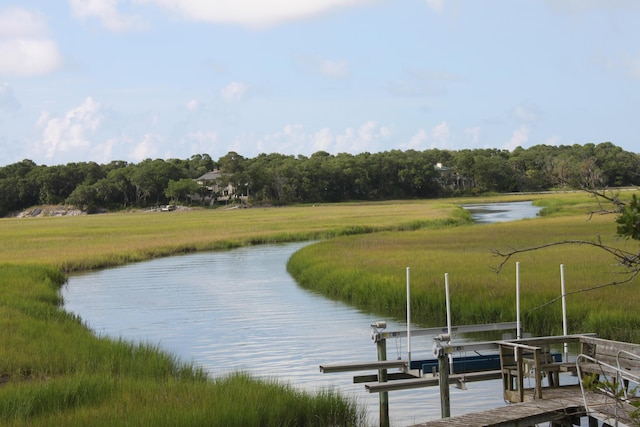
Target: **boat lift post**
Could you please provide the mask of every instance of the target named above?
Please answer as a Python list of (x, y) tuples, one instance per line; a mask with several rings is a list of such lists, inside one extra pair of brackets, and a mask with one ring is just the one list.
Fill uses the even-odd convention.
[[(449, 277), (448, 273), (445, 273), (445, 295), (446, 311), (447, 333), (449, 340), (452, 335), (452, 329), (451, 317), (450, 296), (449, 281)], [(451, 370), (450, 373), (453, 374), (453, 354), (448, 354), (449, 361), (449, 365)]]
[(516, 330), (516, 338), (521, 340), (522, 334), (520, 306), (520, 263), (516, 261), (515, 267), (516, 265), (516, 321), (517, 325)]
[(411, 295), (410, 288), (410, 267), (406, 267), (406, 289), (407, 297), (406, 305), (407, 339), (408, 361), (410, 367), (411, 361), (411, 314), (410, 293)]
[[(565, 284), (564, 269), (564, 265), (560, 263), (561, 285), (561, 291), (562, 309), (563, 331), (563, 335), (568, 335), (567, 309), (566, 304), (566, 293)], [(565, 341), (564, 346), (564, 361), (568, 363), (568, 345)]]

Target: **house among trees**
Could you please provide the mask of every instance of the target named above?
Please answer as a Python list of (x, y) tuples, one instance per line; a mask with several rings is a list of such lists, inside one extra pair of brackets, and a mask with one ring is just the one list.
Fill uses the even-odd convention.
[(444, 188), (453, 189), (451, 190), (460, 189), (465, 189), (468, 185), (468, 180), (464, 177), (458, 174), (454, 168), (445, 166), (441, 162), (437, 162), (434, 168), (438, 173), (437, 182)]
[(201, 187), (202, 191), (195, 195), (191, 195), (191, 199), (196, 202), (213, 205), (217, 201), (222, 201), (227, 202), (234, 198), (244, 199), (246, 196), (237, 193), (237, 187), (228, 182), (228, 178), (218, 169), (214, 169), (195, 179), (196, 183)]

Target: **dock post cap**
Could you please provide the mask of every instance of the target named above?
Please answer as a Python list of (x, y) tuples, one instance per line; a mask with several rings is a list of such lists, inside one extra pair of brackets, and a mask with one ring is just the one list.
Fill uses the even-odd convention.
[(443, 333), (433, 337), (433, 346), (432, 348), (434, 357), (438, 357), (448, 352), (446, 350), (442, 344), (443, 342), (450, 343), (451, 338), (450, 334)]
[(382, 337), (380, 331), (380, 330), (384, 330), (387, 326), (387, 325), (386, 321), (377, 321), (373, 323), (371, 323), (371, 340), (375, 343), (377, 343), (381, 341)]

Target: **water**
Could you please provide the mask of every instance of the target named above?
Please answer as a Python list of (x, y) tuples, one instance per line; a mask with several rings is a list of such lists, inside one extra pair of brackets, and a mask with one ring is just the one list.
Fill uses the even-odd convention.
[(464, 205), (463, 207), (469, 211), (476, 223), (491, 223), (511, 221), (520, 219), (536, 217), (541, 208), (535, 206), (528, 200), (523, 202), (516, 202), (494, 203), (482, 204)]
[[(68, 283), (62, 290), (66, 310), (77, 314), (99, 335), (155, 344), (187, 361), (202, 366), (215, 377), (240, 369), (260, 378), (274, 378), (309, 391), (331, 387), (356, 398), (368, 407), (372, 426), (378, 424), (378, 395), (366, 392), (363, 384), (352, 384), (352, 373), (321, 374), (318, 366), (325, 364), (372, 361), (377, 359), (376, 347), (370, 338), (370, 324), (380, 319), (343, 304), (301, 289), (286, 271), (286, 262), (292, 254), (308, 243), (242, 248), (226, 252), (201, 253), (159, 259), (70, 277)], [(438, 387), (389, 392), (389, 406), (392, 426), (402, 426), (440, 418), (440, 401)], [(504, 405), (500, 380), (467, 384), (467, 391), (451, 387), (452, 416)], [(412, 359), (431, 358), (432, 339), (427, 337), (412, 338)], [(387, 340), (388, 359), (407, 357), (407, 340)], [(406, 330), (406, 324), (387, 320), (387, 330)]]

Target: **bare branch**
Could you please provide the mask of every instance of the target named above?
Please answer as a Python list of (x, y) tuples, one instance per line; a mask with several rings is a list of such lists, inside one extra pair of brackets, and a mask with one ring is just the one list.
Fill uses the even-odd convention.
[[(503, 257), (502, 261), (493, 269), (498, 274), (512, 257), (518, 254), (534, 251), (556, 246), (567, 245), (588, 245), (604, 251), (613, 256), (617, 260), (618, 265), (626, 269), (626, 277), (622, 280), (611, 281), (611, 282), (577, 290), (566, 293), (565, 295), (569, 295), (591, 291), (608, 287), (621, 285), (632, 282), (640, 273), (640, 253), (633, 253), (609, 246), (603, 244), (599, 235), (594, 241), (578, 240), (568, 240), (549, 243), (522, 249), (514, 249), (504, 252), (497, 250), (492, 250), (495, 256)], [(589, 212), (589, 220), (596, 214), (618, 214), (622, 215), (627, 204), (611, 191), (609, 196), (606, 189), (598, 190), (583, 187), (582, 190), (594, 196), (598, 203), (600, 210)], [(532, 311), (537, 310), (552, 304), (561, 299), (562, 295), (550, 300), (530, 310)], [(601, 201), (605, 200), (614, 206), (613, 210), (603, 208)]]
[[(597, 241), (572, 240), (560, 241), (522, 249), (513, 249), (506, 252), (502, 252), (498, 250), (493, 250), (494, 255), (504, 258), (493, 270), (498, 274), (507, 262), (514, 256), (521, 253), (530, 252), (556, 246), (567, 245), (588, 245), (603, 250), (611, 255), (618, 260), (619, 265), (625, 267), (629, 275), (624, 280), (620, 280), (568, 292), (564, 295), (569, 295), (591, 291), (608, 287), (622, 285), (633, 281), (640, 273), (640, 254), (636, 254), (601, 244), (599, 236)], [(536, 307), (531, 309), (531, 311), (538, 310), (554, 303), (562, 298), (562, 296), (558, 296)]]
[[(635, 270), (631, 271), (631, 274), (624, 280), (611, 282), (587, 288), (584, 288), (568, 292), (565, 293), (565, 296), (586, 292), (592, 291), (603, 288), (612, 286), (616, 286), (628, 283), (634, 280), (637, 275), (640, 274), (640, 270)], [(530, 311), (534, 311), (545, 307), (554, 303), (562, 298), (562, 295), (560, 295), (538, 306), (531, 309)]]
[(549, 243), (522, 249), (515, 249), (505, 252), (500, 251), (496, 249), (491, 250), (495, 255), (504, 258), (493, 270), (494, 272), (499, 273), (507, 262), (515, 255), (522, 253), (534, 251), (551, 247), (565, 245), (588, 245), (605, 251), (614, 256), (619, 261), (620, 265), (624, 266), (628, 268), (637, 267), (639, 261), (638, 258), (638, 254), (634, 254), (620, 249), (608, 246), (602, 244), (599, 238), (597, 242), (584, 240), (568, 240)]
[[(605, 188), (601, 190), (586, 188), (588, 187), (583, 187), (582, 190), (594, 196), (600, 207), (600, 209), (596, 211), (589, 212), (589, 221), (593, 215), (597, 213), (602, 215), (607, 214), (617, 214), (621, 212), (625, 204), (617, 195), (610, 191), (611, 195), (607, 195), (607, 189)], [(603, 199), (614, 205), (615, 209), (605, 209), (602, 204)]]

